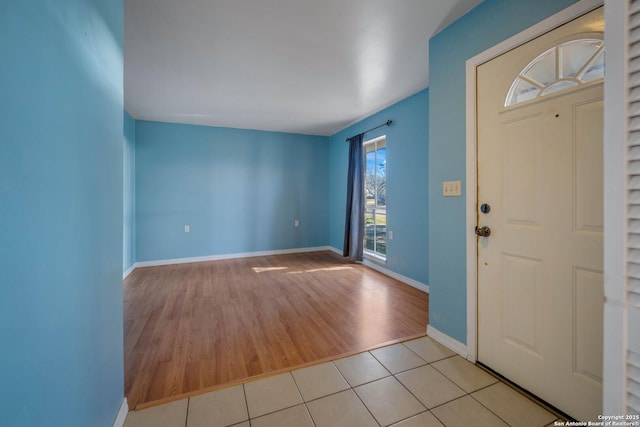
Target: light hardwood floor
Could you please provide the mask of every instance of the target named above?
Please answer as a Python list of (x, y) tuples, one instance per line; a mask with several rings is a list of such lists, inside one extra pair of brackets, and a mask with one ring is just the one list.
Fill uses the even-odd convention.
[(226, 385), (364, 351), (389, 343), (424, 335), (428, 319), (428, 294), (358, 264), (349, 263), (337, 254), (324, 250), (319, 252), (237, 259), (136, 269), (124, 282), (124, 309), (125, 391), (130, 409), (140, 408)]

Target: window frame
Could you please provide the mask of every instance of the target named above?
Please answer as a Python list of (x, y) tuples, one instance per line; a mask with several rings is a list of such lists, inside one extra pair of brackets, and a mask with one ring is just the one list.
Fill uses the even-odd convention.
[[(591, 85), (601, 83), (604, 78), (604, 66), (605, 44), (602, 33), (586, 33), (575, 35), (568, 39), (554, 45), (538, 55), (526, 65), (514, 79), (506, 95), (503, 108), (513, 108), (537, 100), (542, 97), (552, 96), (556, 94), (561, 94)], [(567, 62), (564, 58), (564, 52), (573, 45), (590, 44), (597, 45), (593, 53), (586, 58), (573, 76), (565, 76)], [(548, 58), (552, 58), (554, 66), (554, 79), (548, 82), (542, 82), (531, 75), (531, 71), (544, 62)], [(598, 63), (598, 59), (602, 59), (602, 76), (594, 78), (584, 79), (593, 66)], [(523, 83), (529, 85), (529, 91), (535, 91), (532, 96), (522, 100), (518, 100), (518, 86)], [(556, 89), (561, 85), (565, 85), (562, 89)]]
[[(386, 158), (387, 138), (386, 134), (368, 140), (363, 143), (364, 169), (364, 175), (363, 184), (365, 187), (364, 195), (365, 199), (365, 208), (363, 213), (365, 224), (365, 236), (363, 236), (364, 256), (375, 261), (386, 263), (387, 257), (387, 246), (386, 219), (385, 220), (385, 235), (384, 240), (385, 252), (382, 253), (377, 250), (378, 243), (376, 221), (376, 211), (382, 207), (378, 206), (377, 190), (374, 195), (374, 202), (373, 207), (369, 208), (366, 203), (367, 201), (366, 189), (367, 181), (367, 153), (372, 152), (376, 153), (383, 148), (385, 149), (384, 176), (386, 181), (387, 169), (386, 166)], [(367, 248), (366, 217), (373, 212), (374, 223), (373, 224), (373, 241), (374, 249), (372, 250)], [(386, 182), (385, 183), (385, 200), (383, 208), (385, 218), (387, 219), (386, 188)], [(382, 141), (385, 143), (381, 148), (377, 146)], [(373, 145), (373, 150), (368, 151), (367, 148)], [(376, 169), (375, 175), (377, 179), (378, 174)], [(377, 160), (373, 162), (377, 164)], [(377, 157), (377, 154), (373, 156)]]

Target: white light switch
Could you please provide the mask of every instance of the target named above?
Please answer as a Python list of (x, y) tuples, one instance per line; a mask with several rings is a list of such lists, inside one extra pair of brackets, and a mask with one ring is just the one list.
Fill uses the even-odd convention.
[(459, 180), (455, 181), (444, 181), (443, 184), (443, 196), (461, 196), (461, 182), (462, 181)]
[(190, 231), (190, 227), (189, 225), (185, 225), (184, 227), (184, 231), (185, 233), (189, 233)]
[(391, 230), (390, 229), (388, 233), (389, 235), (389, 240), (393, 240), (393, 231)]
[(300, 222), (299, 220), (295, 220), (294, 222), (294, 226), (297, 227), (299, 227), (300, 223)]

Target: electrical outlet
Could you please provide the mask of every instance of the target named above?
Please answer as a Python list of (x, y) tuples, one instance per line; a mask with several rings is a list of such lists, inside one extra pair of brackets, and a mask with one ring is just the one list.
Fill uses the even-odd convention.
[(190, 231), (190, 227), (189, 225), (185, 225), (184, 227), (184, 231), (185, 233), (189, 233)]
[(459, 180), (455, 181), (444, 181), (443, 184), (443, 196), (451, 197), (452, 196), (461, 196), (461, 182), (462, 181)]
[(393, 231), (391, 230), (388, 231), (389, 240), (393, 240)]
[(297, 227), (299, 227), (300, 223), (300, 222), (299, 220), (295, 220), (294, 222), (294, 226)]

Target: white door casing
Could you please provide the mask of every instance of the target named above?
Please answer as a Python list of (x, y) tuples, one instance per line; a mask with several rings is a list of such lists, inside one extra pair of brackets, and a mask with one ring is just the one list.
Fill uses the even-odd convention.
[(490, 226), (492, 235), (478, 241), (478, 360), (578, 419), (595, 419), (601, 413), (602, 391), (602, 310), (603, 305), (602, 244), (603, 226), (602, 203), (602, 126), (603, 120), (602, 83), (592, 84), (542, 97), (511, 107), (504, 107), (506, 94), (514, 78), (532, 59), (552, 46), (594, 31), (603, 23), (602, 9), (578, 19), (478, 67), (477, 74), (478, 120), (478, 204), (487, 203), (492, 207), (488, 214), (479, 214), (478, 224)]

